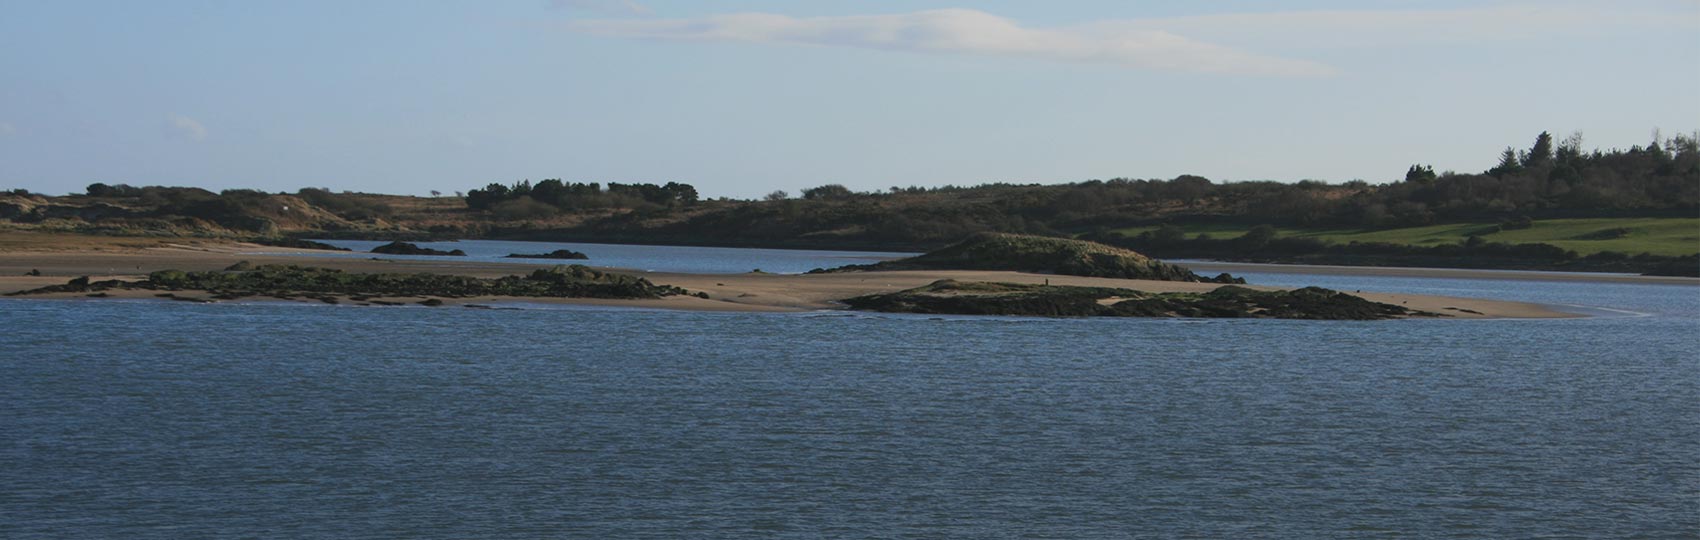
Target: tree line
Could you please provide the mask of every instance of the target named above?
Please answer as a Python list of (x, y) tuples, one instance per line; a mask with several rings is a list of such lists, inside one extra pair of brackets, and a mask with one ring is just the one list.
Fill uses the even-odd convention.
[(481, 189), (472, 189), (466, 193), (465, 200), (469, 209), (506, 214), (550, 214), (554, 211), (567, 211), (614, 208), (619, 209), (643, 209), (670, 208), (694, 205), (700, 200), (697, 190), (689, 184), (671, 182), (661, 185), (650, 183), (608, 183), (605, 189), (600, 183), (565, 182), (559, 179), (545, 179), (534, 184), (527, 180), (508, 185), (492, 183)]

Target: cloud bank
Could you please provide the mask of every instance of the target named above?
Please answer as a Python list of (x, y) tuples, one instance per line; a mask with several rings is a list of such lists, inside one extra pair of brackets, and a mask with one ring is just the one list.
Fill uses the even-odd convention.
[(1096, 25), (1054, 28), (1026, 28), (1009, 19), (971, 9), (939, 9), (904, 14), (814, 17), (802, 18), (762, 13), (729, 14), (687, 19), (589, 20), (570, 23), (571, 30), (598, 35), (628, 38), (790, 44), (932, 53), (949, 53), (1032, 58), (1042, 60), (1109, 64), (1142, 69), (1281, 76), (1317, 76), (1333, 74), (1333, 68), (1316, 62), (1258, 54), (1187, 38), (1164, 30)]

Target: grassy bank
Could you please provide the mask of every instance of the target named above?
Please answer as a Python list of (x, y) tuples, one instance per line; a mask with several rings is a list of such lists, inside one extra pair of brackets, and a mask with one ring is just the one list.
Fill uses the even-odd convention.
[[(1276, 227), (1279, 236), (1312, 239), (1333, 243), (1376, 242), (1418, 246), (1429, 246), (1460, 243), (1475, 235), (1488, 241), (1512, 244), (1542, 243), (1573, 251), (1583, 256), (1609, 251), (1630, 254), (1647, 253), (1666, 256), (1683, 256), (1700, 252), (1700, 218), (1591, 218), (1534, 220), (1527, 229), (1501, 230), (1497, 222), (1471, 222), (1391, 229), (1318, 228)], [(1251, 229), (1247, 224), (1175, 224), (1188, 237), (1204, 234), (1220, 239), (1240, 237)], [(1129, 237), (1156, 230), (1159, 226), (1126, 227), (1115, 231)]]

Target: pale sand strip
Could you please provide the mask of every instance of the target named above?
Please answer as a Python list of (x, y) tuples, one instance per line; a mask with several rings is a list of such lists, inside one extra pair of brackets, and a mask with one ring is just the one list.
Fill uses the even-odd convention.
[[(1196, 292), (1214, 289), (1216, 284), (1145, 281), (985, 271), (913, 271), (808, 275), (750, 274), (693, 274), (631, 271), (654, 282), (709, 293), (710, 299), (679, 297), (656, 300), (543, 299), (525, 298), (478, 298), (447, 300), (447, 304), (549, 303), (713, 311), (801, 311), (842, 308), (835, 300), (865, 294), (896, 291), (923, 285), (939, 279), (1116, 287), (1155, 292)], [(550, 267), (553, 263), (527, 264), (480, 262), (445, 258), (441, 260), (380, 260), (310, 256), (311, 251), (212, 241), (160, 242), (151, 247), (129, 246), (113, 247), (117, 240), (97, 246), (56, 246), (55, 250), (21, 249), (15, 246), (0, 252), (0, 293), (60, 284), (73, 277), (139, 279), (147, 273), (159, 269), (218, 270), (243, 259), (258, 264), (295, 264), (338, 268), (354, 272), (431, 272), (490, 277), (527, 273), (534, 268)], [(1539, 304), (1404, 294), (1362, 293), (1364, 298), (1462, 318), (1562, 318), (1579, 316)], [(152, 291), (113, 291), (114, 297), (153, 298)], [(255, 251), (298, 252), (305, 255), (251, 255)], [(21, 276), (32, 268), (42, 271), (42, 277)]]

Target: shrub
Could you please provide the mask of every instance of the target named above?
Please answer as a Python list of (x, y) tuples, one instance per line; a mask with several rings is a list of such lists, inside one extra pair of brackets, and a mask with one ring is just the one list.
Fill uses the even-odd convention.
[(505, 221), (518, 221), (550, 218), (558, 214), (558, 210), (554, 207), (537, 201), (528, 196), (522, 196), (518, 198), (497, 203), (491, 208), (492, 213), (497, 219)]

